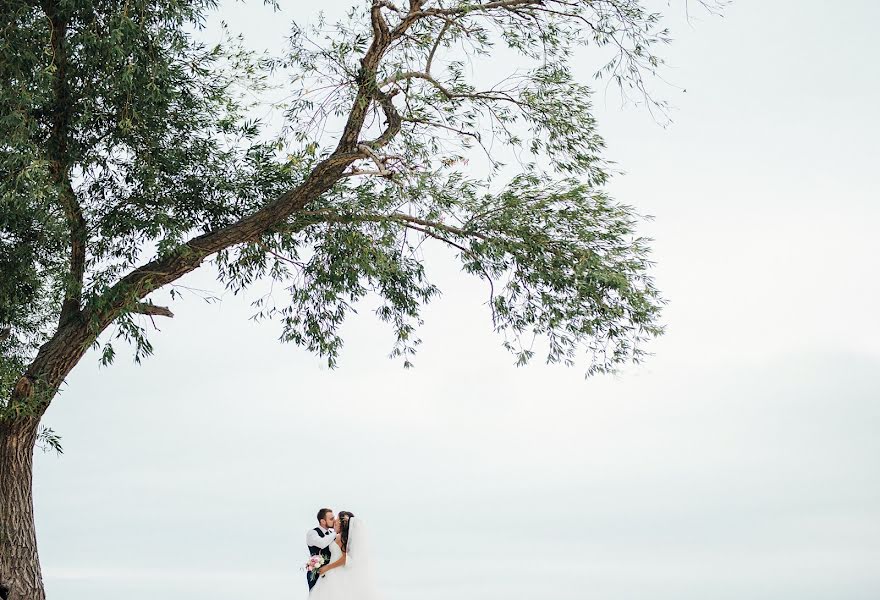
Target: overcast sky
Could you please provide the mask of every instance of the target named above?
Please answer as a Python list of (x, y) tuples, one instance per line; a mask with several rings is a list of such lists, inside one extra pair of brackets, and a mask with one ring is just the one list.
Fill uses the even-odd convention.
[[(304, 351), (278, 342), (278, 323), (252, 324), (247, 299), (224, 294), (207, 267), (180, 283), (222, 295), (222, 302), (208, 305), (193, 296), (172, 305), (176, 318), (157, 320), (156, 355), (137, 367), (120, 347), (116, 366), (100, 369), (94, 352), (81, 361), (43, 421), (63, 436), (64, 456), (37, 453), (35, 479), (37, 529), (49, 597), (70, 600), (305, 599), (304, 537), (319, 506), (347, 509), (366, 519), (372, 531), (386, 600), (707, 600), (864, 600), (880, 598), (880, 357), (877, 264), (880, 75), (876, 31), (880, 8), (870, 1), (736, 1), (723, 17), (685, 22), (681, 2), (672, 2), (668, 79), (688, 92), (665, 91), (675, 108), (673, 125), (661, 128), (643, 111), (596, 98), (608, 155), (626, 172), (609, 186), (615, 197), (656, 218), (641, 229), (655, 240), (656, 281), (671, 302), (665, 312), (668, 334), (652, 346), (654, 358), (615, 377), (583, 378), (583, 369), (533, 365), (517, 369), (491, 330), (484, 285), (459, 273), (448, 251), (427, 250), (428, 269), (445, 293), (427, 308), (415, 370), (387, 358), (391, 334), (365, 309), (345, 326), (346, 342), (338, 370)], [(311, 20), (318, 6), (337, 12), (349, 2), (289, 3), (280, 17), (251, 0), (249, 9), (228, 3), (221, 14), (255, 46), (279, 49), (290, 19)]]

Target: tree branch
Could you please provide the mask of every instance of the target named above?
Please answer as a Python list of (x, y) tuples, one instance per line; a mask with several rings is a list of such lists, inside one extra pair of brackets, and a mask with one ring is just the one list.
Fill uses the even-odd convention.
[(54, 70), (52, 83), (53, 97), (51, 108), (47, 111), (51, 118), (50, 136), (48, 145), (51, 177), (57, 189), (59, 202), (63, 210), (68, 226), (70, 241), (69, 279), (65, 283), (65, 292), (58, 324), (81, 314), (81, 299), (85, 269), (87, 230), (83, 213), (70, 180), (69, 171), (72, 160), (68, 146), (71, 112), (74, 105), (68, 82), (67, 17), (61, 14), (59, 6), (47, 0), (41, 3), (50, 24), (50, 42)]
[(137, 303), (131, 312), (147, 315), (165, 316), (170, 318), (175, 316), (169, 308), (155, 305), (148, 303)]
[(387, 120), (387, 128), (381, 133), (379, 137), (371, 141), (364, 141), (359, 143), (358, 147), (365, 147), (377, 149), (388, 144), (400, 131), (402, 124), (402, 119), (393, 103), (392, 97), (397, 93), (397, 89), (387, 94), (380, 91), (377, 87), (370, 96), (377, 100)]
[(507, 9), (519, 7), (531, 7), (542, 6), (546, 0), (497, 0), (492, 2), (487, 2), (483, 4), (469, 3), (460, 6), (456, 8), (434, 8), (426, 9), (414, 14), (416, 18), (428, 16), (446, 16), (470, 14), (477, 12), (485, 12), (496, 9)]
[[(396, 36), (403, 35), (407, 27), (397, 26), (393, 34), (380, 10), (386, 5), (378, 0), (374, 0), (371, 10), (373, 38), (361, 61), (357, 91), (337, 146), (331, 155), (319, 163), (298, 187), (281, 195), (266, 206), (226, 227), (200, 235), (187, 241), (170, 254), (156, 259), (134, 270), (122, 278), (89, 308), (89, 318), (93, 328), (99, 332), (115, 319), (126, 305), (175, 280), (197, 268), (205, 258), (231, 246), (255, 240), (261, 235), (328, 191), (338, 180), (345, 176), (346, 168), (364, 155), (356, 146), (363, 144), (375, 149), (387, 144), (400, 131), (401, 121), (391, 99), (394, 94), (382, 93), (378, 88), (375, 75), (382, 57)], [(372, 100), (378, 101), (389, 123), (388, 127), (376, 140), (359, 142), (358, 138)], [(411, 10), (418, 10), (422, 2), (411, 2)]]

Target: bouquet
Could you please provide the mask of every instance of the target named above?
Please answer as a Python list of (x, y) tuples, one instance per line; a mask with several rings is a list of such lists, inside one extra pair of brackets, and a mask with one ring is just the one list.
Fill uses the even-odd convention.
[(303, 570), (307, 571), (309, 579), (316, 579), (318, 576), (318, 571), (326, 562), (324, 557), (320, 555), (314, 555), (309, 558), (303, 568)]

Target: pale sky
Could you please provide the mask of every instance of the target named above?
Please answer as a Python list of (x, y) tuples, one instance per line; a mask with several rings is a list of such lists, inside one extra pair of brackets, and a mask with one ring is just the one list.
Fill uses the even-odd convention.
[[(880, 76), (875, 65), (880, 7), (869, 1), (737, 1), (720, 17), (686, 23), (680, 1), (669, 8), (673, 37), (666, 78), (688, 92), (665, 91), (675, 108), (673, 124), (661, 128), (642, 110), (596, 99), (608, 156), (626, 172), (609, 185), (613, 196), (656, 218), (640, 230), (653, 239), (656, 281), (670, 302), (665, 312), (666, 336), (651, 346), (653, 358), (616, 376), (583, 380), (583, 369), (535, 364), (517, 369), (491, 329), (483, 283), (459, 273), (449, 251), (428, 249), (428, 269), (445, 293), (427, 308), (415, 370), (387, 358), (392, 336), (365, 308), (345, 326), (346, 340), (338, 370), (293, 345), (280, 344), (278, 323), (252, 323), (247, 300), (227, 293), (219, 304), (206, 304), (194, 296), (174, 303), (175, 319), (157, 319), (156, 354), (137, 367), (121, 347), (114, 367), (100, 369), (95, 352), (86, 356), (43, 420), (63, 437), (64, 456), (37, 453), (35, 478), (37, 528), (48, 596), (68, 600), (228, 600), (244, 598), (304, 600), (305, 533), (321, 506), (350, 510), (370, 524), (386, 600), (744, 600), (866, 600), (880, 597), (880, 377), (880, 325), (876, 258), (880, 253), (878, 191)], [(290, 20), (312, 20), (318, 7), (337, 12), (350, 2), (289, 3), (280, 17), (251, 0), (249, 9), (227, 2), (221, 15), (258, 47), (279, 48)], [(223, 295), (208, 267), (181, 283)]]

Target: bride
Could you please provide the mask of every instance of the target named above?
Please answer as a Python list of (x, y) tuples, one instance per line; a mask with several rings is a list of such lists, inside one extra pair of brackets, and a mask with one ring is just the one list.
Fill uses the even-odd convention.
[(362, 520), (355, 518), (351, 512), (341, 511), (334, 523), (334, 531), (341, 531), (335, 542), (330, 544), (330, 561), (319, 569), (319, 579), (310, 592), (308, 600), (378, 600), (378, 595), (374, 580), (368, 552), (367, 538)]

